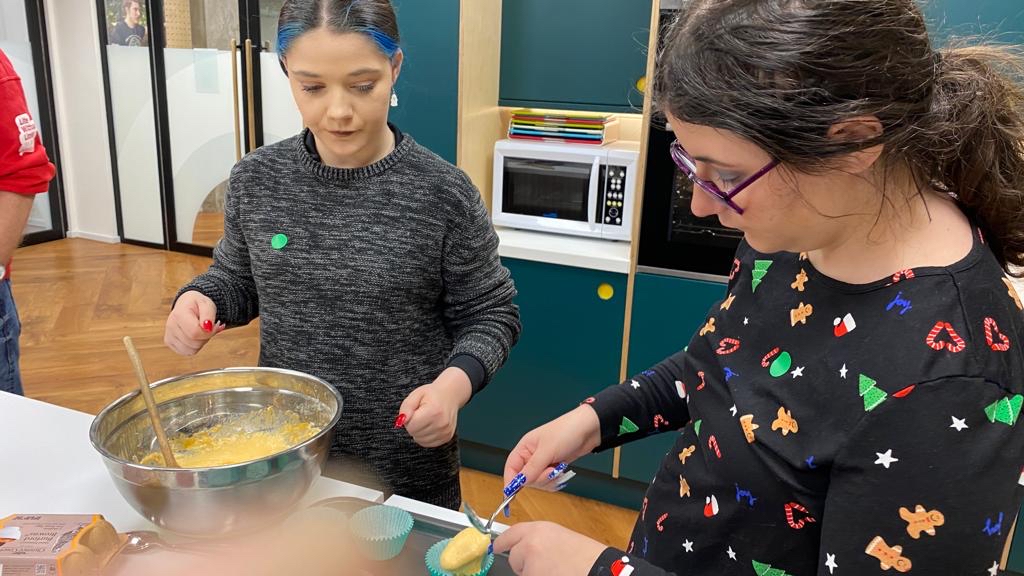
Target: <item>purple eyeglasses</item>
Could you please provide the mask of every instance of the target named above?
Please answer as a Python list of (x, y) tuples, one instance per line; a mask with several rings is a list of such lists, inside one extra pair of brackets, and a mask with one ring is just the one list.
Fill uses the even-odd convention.
[(670, 153), (676, 165), (690, 180), (715, 198), (723, 202), (738, 214), (743, 214), (744, 210), (731, 200), (743, 190), (752, 184), (779, 164), (779, 161), (774, 159), (767, 165), (746, 179), (728, 192), (723, 191), (714, 183), (697, 176), (697, 169), (695, 161), (682, 147), (676, 139), (670, 146)]

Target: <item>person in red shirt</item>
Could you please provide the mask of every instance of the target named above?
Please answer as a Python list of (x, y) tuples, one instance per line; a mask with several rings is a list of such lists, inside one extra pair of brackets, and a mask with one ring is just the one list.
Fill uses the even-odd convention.
[(20, 242), (36, 194), (46, 192), (55, 173), (55, 167), (49, 160), (40, 139), (36, 125), (29, 112), (20, 79), (6, 55), (0, 50), (0, 392), (23, 394), (18, 364), (19, 354), (18, 342), (21, 328), (10, 286), (11, 261), (14, 251)]

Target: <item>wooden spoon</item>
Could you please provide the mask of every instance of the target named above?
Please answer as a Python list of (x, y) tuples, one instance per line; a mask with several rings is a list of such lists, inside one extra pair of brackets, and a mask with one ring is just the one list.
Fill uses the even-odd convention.
[(123, 340), (126, 349), (134, 368), (138, 381), (140, 392), (144, 399), (166, 466), (174, 468), (179, 467), (173, 453), (158, 414), (155, 402), (150, 388), (148, 379), (144, 371), (140, 357), (130, 337), (126, 335)]

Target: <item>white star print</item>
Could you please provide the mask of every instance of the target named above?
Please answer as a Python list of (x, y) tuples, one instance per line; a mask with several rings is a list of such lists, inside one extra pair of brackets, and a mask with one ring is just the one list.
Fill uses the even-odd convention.
[(635, 380), (631, 380), (631, 384), (630, 385), (635, 389), (639, 389), (640, 385), (640, 383), (634, 379)]
[(824, 565), (829, 568), (830, 575), (834, 570), (838, 565), (835, 560), (836, 556), (835, 554), (826, 553), (827, 559)]
[(876, 453), (878, 459), (873, 463), (883, 465), (887, 469), (889, 469), (891, 464), (895, 462), (899, 461), (899, 459), (892, 456), (892, 448), (883, 453)]
[(735, 404), (731, 406), (730, 411), (732, 416), (735, 417), (737, 413), (737, 408)]
[(746, 317), (745, 316), (743, 323), (744, 325), (748, 325), (749, 321), (750, 320)]
[(992, 576), (997, 576), (999, 569), (999, 565), (998, 561), (997, 561), (993, 563), (992, 567), (987, 570), (991, 575)]
[(954, 428), (959, 432), (966, 428), (969, 428), (965, 421), (967, 419), (963, 418), (963, 419), (952, 416), (952, 423), (950, 428)]
[(693, 552), (693, 547), (694, 543), (690, 541), (688, 539), (684, 541), (683, 545), (684, 549), (688, 552)]
[(845, 379), (848, 372), (847, 368), (845, 364), (843, 364), (843, 365), (839, 372), (841, 377), (841, 378)]
[(793, 378), (802, 377), (803, 375), (803, 371), (805, 367), (801, 366), (794, 369), (791, 373)]
[(736, 561), (737, 559), (736, 553), (732, 550), (731, 545), (726, 552), (731, 560)]

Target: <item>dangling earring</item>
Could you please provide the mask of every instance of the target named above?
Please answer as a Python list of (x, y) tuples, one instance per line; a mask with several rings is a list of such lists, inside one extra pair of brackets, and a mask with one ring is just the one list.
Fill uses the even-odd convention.
[(397, 107), (399, 103), (397, 94), (393, 89), (390, 102), (390, 106), (393, 107)]

